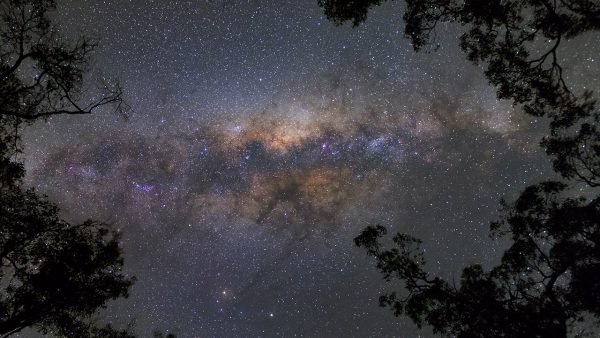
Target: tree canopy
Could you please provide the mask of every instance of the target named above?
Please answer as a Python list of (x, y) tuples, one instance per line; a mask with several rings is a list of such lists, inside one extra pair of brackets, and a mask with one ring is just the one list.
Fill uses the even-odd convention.
[(501, 263), (489, 271), (485, 271), (481, 265), (472, 265), (463, 269), (459, 287), (424, 271), (425, 261), (419, 245), (421, 241), (405, 234), (397, 234), (393, 239), (394, 247), (385, 249), (379, 239), (387, 232), (382, 226), (368, 226), (355, 240), (355, 244), (366, 249), (375, 259), (386, 280), (398, 279), (404, 282), (405, 292), (387, 294), (380, 296), (380, 306), (390, 306), (396, 316), (406, 315), (420, 327), (424, 324), (430, 325), (436, 333), (460, 337), (566, 337), (570, 329), (590, 315), (598, 319), (600, 313), (600, 197), (591, 201), (564, 196), (566, 185), (558, 182), (545, 182), (527, 188), (514, 203), (504, 205), (504, 217), (492, 224), (492, 235), (497, 236), (509, 236), (513, 243), (503, 255)]
[(26, 327), (32, 327), (44, 333), (50, 332), (67, 337), (82, 337), (83, 327), (90, 333), (97, 329), (84, 322), (110, 299), (128, 296), (127, 292), (133, 281), (122, 273), (123, 258), (119, 243), (120, 234), (108, 225), (89, 220), (79, 224), (68, 223), (59, 217), (57, 207), (36, 194), (33, 190), (23, 188), (19, 185), (0, 186), (1, 197), (0, 212), (0, 255), (2, 262), (0, 277), (2, 284), (0, 304), (0, 334), (5, 335), (19, 331)]
[[(594, 188), (600, 186), (600, 116), (593, 93), (586, 89), (570, 87), (565, 78), (558, 49), (562, 42), (600, 29), (600, 2), (588, 0), (489, 0), (406, 0), (405, 33), (417, 51), (429, 46), (436, 27), (442, 22), (455, 22), (467, 28), (460, 38), (460, 45), (469, 60), (485, 66), (485, 76), (496, 89), (499, 98), (511, 100), (528, 114), (550, 118), (550, 131), (541, 143), (553, 160), (554, 170), (562, 176), (564, 182), (550, 181), (527, 187), (513, 203), (502, 202), (503, 217), (491, 224), (492, 238), (509, 237), (512, 243), (503, 255), (500, 264), (486, 272), (480, 264), (464, 267), (458, 287), (425, 271), (425, 260), (419, 245), (422, 241), (405, 234), (393, 236), (393, 246), (386, 249), (381, 240), (386, 233), (385, 228), (379, 225), (366, 227), (354, 241), (376, 259), (377, 267), (387, 281), (398, 279), (404, 283), (404, 291), (381, 295), (380, 305), (390, 307), (396, 315), (409, 316), (418, 326), (429, 325), (439, 334), (460, 337), (566, 337), (571, 330), (586, 331), (583, 323), (597, 325), (600, 318), (600, 207), (600, 197)], [(385, 2), (380, 0), (318, 0), (328, 18), (339, 25), (350, 20), (354, 26), (363, 23), (370, 9)], [(584, 190), (587, 197), (579, 196)]]
[(22, 180), (25, 173), (22, 164), (16, 159), (22, 150), (19, 140), (21, 127), (36, 120), (62, 114), (87, 114), (110, 104), (118, 112), (126, 112), (119, 85), (109, 85), (109, 81), (101, 81), (99, 87), (91, 90), (84, 78), (87, 70), (86, 63), (95, 44), (83, 38), (75, 42), (70, 42), (58, 34), (49, 17), (49, 12), (56, 7), (53, 0), (0, 0), (0, 323), (0, 336), (5, 337), (27, 328), (61, 337), (104, 337), (125, 338), (132, 335), (125, 330), (118, 330), (109, 325), (95, 325), (92, 315), (111, 299), (126, 297), (134, 279), (123, 272), (123, 253), (119, 246), (120, 234), (112, 225), (90, 220), (75, 224), (62, 219), (58, 207), (31, 189), (24, 187)]

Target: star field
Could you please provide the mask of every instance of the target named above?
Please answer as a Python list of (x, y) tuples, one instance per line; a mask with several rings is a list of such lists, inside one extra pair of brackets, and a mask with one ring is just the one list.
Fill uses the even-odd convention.
[(429, 270), (452, 279), (465, 263), (496, 263), (504, 245), (487, 238), (488, 224), (496, 216), (500, 198), (512, 198), (526, 185), (550, 176), (550, 167), (538, 145), (541, 125), (496, 96), (478, 68), (465, 61), (456, 44), (457, 30), (441, 26), (438, 50), (417, 55), (402, 34), (402, 4), (393, 2), (377, 9), (361, 28), (337, 27), (327, 21), (315, 1), (100, 1), (60, 0), (56, 14), (66, 35), (98, 37), (101, 41), (90, 68), (96, 73), (121, 80), (133, 112), (126, 118), (105, 111), (89, 116), (58, 116), (25, 130), (26, 182), (59, 203), (66, 218), (77, 220), (89, 217), (113, 223), (122, 230), (127, 272), (138, 277), (129, 298), (113, 302), (99, 317), (123, 326), (135, 318), (135, 331), (144, 338), (156, 329), (175, 333), (180, 337), (334, 337), (430, 337), (431, 333), (378, 307), (377, 297), (382, 290), (395, 287), (384, 282), (364, 252), (354, 247), (352, 240), (365, 225), (378, 223), (423, 239)]

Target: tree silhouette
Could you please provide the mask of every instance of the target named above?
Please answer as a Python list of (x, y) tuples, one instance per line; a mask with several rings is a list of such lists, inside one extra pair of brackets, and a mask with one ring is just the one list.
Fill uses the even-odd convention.
[(110, 225), (89, 220), (79, 224), (72, 224), (60, 218), (58, 208), (31, 189), (24, 188), (22, 182), (24, 172), (23, 165), (16, 159), (22, 150), (19, 141), (20, 126), (36, 120), (60, 114), (88, 114), (100, 107), (110, 105), (118, 112), (124, 113), (127, 107), (123, 102), (121, 88), (104, 79), (96, 90), (85, 85), (86, 63), (95, 45), (86, 39), (71, 43), (59, 36), (47, 14), (56, 7), (53, 0), (0, 0), (0, 268), (0, 336), (6, 337), (28, 327), (60, 337), (107, 337), (120, 338), (133, 337), (125, 330), (118, 330), (109, 325), (103, 326), (96, 325), (91, 316), (109, 300), (127, 296), (134, 279), (128, 277), (122, 272), (123, 258), (119, 245), (120, 233)]
[[(48, 18), (48, 12), (56, 7), (53, 0), (1, 0), (0, 5), (0, 94), (0, 104), (2, 117), (12, 116), (22, 120), (33, 120), (58, 114), (88, 114), (100, 107), (111, 104), (117, 112), (124, 112), (127, 108), (122, 101), (122, 91), (118, 84), (111, 86), (105, 79), (101, 79), (101, 84), (96, 92), (86, 92), (82, 86), (88, 59), (96, 44), (85, 38), (80, 38), (78, 42), (72, 43), (59, 36), (56, 29)], [(87, 96), (93, 97), (88, 103), (81, 103), (81, 99)], [(93, 96), (99, 96), (94, 101)]]
[(381, 271), (387, 281), (397, 278), (403, 281), (406, 292), (402, 294), (393, 293), (380, 296), (380, 305), (392, 307), (395, 315), (406, 315), (420, 327), (424, 324), (431, 325), (435, 333), (459, 337), (566, 337), (569, 328), (591, 315), (598, 319), (600, 310), (600, 197), (588, 202), (583, 198), (565, 197), (567, 185), (559, 182), (546, 182), (526, 188), (514, 204), (504, 204), (505, 213), (500, 221), (492, 223), (492, 233), (496, 236), (511, 236), (512, 244), (504, 254), (500, 264), (487, 272), (479, 265), (469, 266), (463, 269), (459, 287), (451, 284), (438, 277), (431, 277), (424, 269), (425, 262), (419, 246), (420, 240), (399, 233), (393, 238), (394, 248), (384, 249), (379, 239), (387, 232), (382, 226), (368, 227), (355, 239), (355, 244), (366, 249), (368, 254), (374, 256)]
[(156, 338), (176, 338), (176, 335), (172, 333), (166, 333), (166, 334), (158, 330), (155, 330), (153, 333), (153, 337)]
[(28, 327), (33, 327), (44, 333), (51, 332), (69, 337), (82, 337), (81, 333), (84, 328), (88, 331), (100, 330), (83, 322), (110, 299), (127, 296), (127, 291), (133, 281), (121, 272), (123, 263), (122, 252), (119, 246), (119, 233), (107, 225), (92, 221), (86, 221), (80, 224), (71, 224), (59, 218), (57, 207), (37, 196), (33, 190), (24, 190), (19, 184), (1, 187), (0, 210), (0, 255), (2, 262), (0, 277), (2, 284), (0, 304), (0, 333), (5, 336)]
[[(547, 153), (553, 157), (553, 167), (567, 182), (545, 182), (526, 188), (514, 203), (502, 202), (503, 217), (491, 225), (492, 237), (510, 237), (512, 244), (505, 252), (499, 265), (486, 272), (480, 264), (464, 267), (459, 285), (451, 284), (426, 272), (423, 254), (419, 247), (420, 240), (404, 234), (393, 236), (393, 248), (385, 248), (379, 239), (387, 233), (380, 225), (366, 227), (354, 242), (374, 257), (385, 280), (399, 279), (405, 284), (404, 292), (385, 294), (380, 297), (380, 306), (390, 306), (395, 314), (408, 316), (420, 327), (424, 324), (430, 325), (437, 334), (460, 337), (566, 337), (570, 329), (584, 330), (583, 323), (600, 320), (600, 197), (594, 188), (600, 186), (600, 113), (591, 92), (587, 90), (575, 90), (567, 86), (558, 54), (560, 43), (600, 28), (600, 2), (584, 0), (532, 0), (508, 1), (406, 0), (405, 33), (417, 51), (430, 44), (437, 25), (441, 22), (456, 22), (466, 27), (459, 43), (470, 61), (486, 65), (485, 76), (497, 89), (498, 98), (510, 99), (528, 114), (550, 118), (550, 131), (542, 141)], [(370, 9), (384, 2), (380, 0), (319, 0), (328, 18), (338, 24), (350, 21), (356, 26), (365, 20)], [(576, 197), (583, 191), (592, 198)]]

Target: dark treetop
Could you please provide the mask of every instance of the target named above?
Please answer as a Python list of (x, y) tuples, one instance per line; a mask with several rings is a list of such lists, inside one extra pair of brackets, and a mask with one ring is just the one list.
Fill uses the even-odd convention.
[[(84, 39), (72, 44), (59, 36), (48, 17), (48, 12), (54, 8), (54, 2), (45, 0), (1, 0), (0, 6), (0, 265), (0, 336), (5, 337), (29, 327), (46, 334), (63, 337), (130, 337), (130, 333), (114, 329), (110, 326), (97, 326), (92, 319), (93, 314), (109, 300), (126, 296), (134, 280), (122, 273), (123, 259), (119, 245), (120, 233), (109, 225), (90, 220), (77, 224), (70, 223), (59, 217), (59, 208), (31, 189), (24, 188), (22, 181), (24, 174), (23, 165), (15, 159), (21, 151), (19, 140), (20, 127), (24, 123), (59, 114), (87, 114), (100, 107), (111, 103), (119, 112), (123, 110), (120, 88), (103, 84), (98, 92), (89, 93), (82, 90), (87, 58), (95, 45)], [(80, 103), (88, 94), (93, 98), (89, 103)]]

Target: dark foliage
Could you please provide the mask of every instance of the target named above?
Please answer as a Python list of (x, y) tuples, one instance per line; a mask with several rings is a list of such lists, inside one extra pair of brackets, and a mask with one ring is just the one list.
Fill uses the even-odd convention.
[[(54, 9), (54, 0), (0, 0), (0, 320), (0, 336), (5, 337), (28, 327), (59, 337), (107, 337), (120, 338), (133, 337), (127, 331), (94, 324), (91, 316), (109, 300), (126, 296), (133, 281), (122, 272), (123, 258), (119, 243), (120, 233), (109, 225), (89, 220), (79, 224), (72, 224), (60, 218), (58, 208), (31, 189), (24, 188), (21, 180), (24, 174), (23, 165), (16, 160), (20, 152), (19, 131), (22, 124), (58, 114), (87, 114), (102, 106), (112, 105), (117, 112), (125, 112), (119, 85), (111, 86), (104, 83), (96, 91), (83, 91), (87, 58), (95, 45), (84, 39), (72, 44), (59, 36), (48, 17), (48, 11)], [(89, 104), (80, 103), (91, 97)]]
[(153, 337), (156, 338), (176, 338), (176, 335), (172, 333), (166, 333), (166, 334), (160, 331), (156, 330), (153, 333)]
[[(56, 29), (48, 18), (48, 12), (56, 7), (53, 0), (1, 0), (0, 5), (0, 94), (1, 115), (5, 118), (11, 116), (24, 120), (33, 120), (43, 117), (62, 114), (89, 114), (99, 107), (110, 105), (118, 112), (125, 113), (127, 108), (123, 103), (121, 88), (116, 84), (112, 86), (105, 80), (100, 79), (100, 86), (93, 92), (85, 92), (82, 86), (89, 56), (97, 44), (84, 38), (72, 43), (59, 36)], [(81, 99), (92, 97), (88, 103), (82, 104)]]
[(567, 185), (557, 182), (546, 182), (527, 188), (514, 204), (505, 204), (505, 214), (501, 220), (492, 224), (492, 231), (497, 236), (511, 236), (512, 244), (504, 254), (500, 265), (486, 273), (480, 265), (465, 267), (458, 287), (436, 277), (431, 277), (424, 269), (424, 261), (419, 246), (420, 241), (406, 235), (398, 234), (393, 238), (394, 248), (383, 249), (379, 239), (387, 232), (382, 226), (368, 227), (355, 239), (355, 244), (366, 249), (368, 253), (376, 258), (377, 265), (386, 280), (398, 279), (403, 281), (406, 292), (401, 295), (394, 293), (380, 296), (380, 305), (391, 307), (396, 315), (407, 315), (418, 325), (430, 324), (436, 333), (461, 337), (566, 337), (568, 328), (590, 315), (600, 318), (600, 221), (600, 198), (590, 201), (580, 198), (564, 197)]
[(26, 327), (33, 327), (43, 332), (51, 332), (69, 337), (81, 337), (82, 330), (93, 331), (82, 320), (93, 314), (98, 308), (103, 307), (108, 300), (127, 296), (127, 291), (133, 280), (124, 276), (121, 270), (123, 263), (122, 253), (119, 247), (119, 233), (107, 225), (91, 221), (87, 221), (80, 224), (71, 224), (59, 218), (57, 207), (39, 197), (31, 190), (24, 190), (19, 185), (0, 187), (0, 256), (2, 260), (0, 279), (2, 284), (0, 304), (0, 335), (19, 331)]
[[(493, 237), (510, 237), (512, 245), (505, 252), (499, 265), (487, 272), (479, 265), (464, 267), (458, 287), (424, 271), (425, 264), (418, 240), (399, 233), (393, 239), (394, 247), (383, 249), (380, 239), (387, 231), (381, 226), (369, 226), (355, 239), (355, 243), (376, 259), (378, 268), (387, 280), (398, 279), (404, 283), (405, 292), (386, 294), (380, 297), (380, 305), (391, 307), (395, 314), (408, 316), (419, 326), (430, 325), (437, 334), (460, 337), (566, 337), (569, 330), (600, 320), (600, 198), (594, 188), (600, 186), (600, 115), (591, 91), (573, 91), (565, 81), (558, 53), (561, 42), (600, 28), (600, 3), (592, 0), (492, 0), (406, 0), (405, 32), (417, 51), (431, 43), (437, 25), (442, 22), (456, 22), (467, 28), (459, 43), (470, 61), (486, 65), (485, 76), (497, 89), (499, 98), (510, 99), (528, 114), (547, 117), (551, 121), (549, 135), (542, 140), (542, 144), (554, 159), (554, 169), (568, 182), (544, 182), (527, 188), (513, 204), (503, 203), (503, 217), (491, 225)], [(384, 1), (319, 0), (329, 18), (337, 24), (350, 20), (356, 26), (366, 19), (369, 10)], [(582, 191), (593, 198), (576, 197)], [(585, 183), (577, 186), (574, 181)]]
[(369, 9), (379, 5), (387, 0), (356, 0), (352, 1), (336, 0), (318, 0), (319, 5), (323, 7), (326, 15), (328, 19), (340, 25), (347, 21), (352, 21), (353, 26), (357, 26), (362, 22), (366, 20)]

